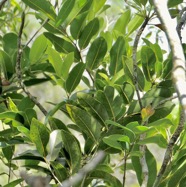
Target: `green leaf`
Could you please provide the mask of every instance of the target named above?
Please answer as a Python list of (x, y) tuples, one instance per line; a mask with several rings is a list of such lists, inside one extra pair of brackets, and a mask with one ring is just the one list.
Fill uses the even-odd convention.
[(153, 81), (153, 77), (155, 73), (155, 67), (156, 57), (152, 49), (146, 46), (143, 46), (141, 50), (141, 58), (142, 66), (145, 76), (148, 82), (149, 80), (149, 82)]
[(85, 64), (81, 63), (78, 63), (70, 72), (68, 77), (66, 81), (66, 90), (68, 93), (72, 93), (74, 90), (78, 85), (79, 84), (82, 77), (82, 75), (85, 69)]
[(141, 3), (144, 7), (147, 3), (147, 0), (140, 0)]
[(100, 0), (98, 1), (93, 1), (93, 7), (94, 13), (97, 13), (105, 4), (106, 0)]
[(41, 58), (43, 56), (48, 44), (47, 45), (47, 40), (45, 36), (43, 34), (41, 35), (35, 39), (30, 50), (29, 56), (30, 64), (33, 64), (38, 62)]
[[(132, 156), (131, 159), (133, 167), (137, 176), (138, 182), (141, 187), (142, 181), (142, 165), (141, 167), (139, 156), (141, 155), (137, 156)], [(133, 152), (139, 151), (139, 146), (138, 145), (134, 145), (134, 147), (132, 151)]]
[(91, 172), (87, 179), (87, 182), (85, 182), (85, 186), (89, 186), (88, 185), (92, 180), (93, 179), (100, 179), (106, 182), (107, 185), (105, 186), (116, 187), (122, 187), (122, 185), (120, 181), (115, 177), (112, 175), (108, 173), (103, 171), (96, 170), (92, 172)]
[(88, 69), (92, 70), (98, 68), (98, 67), (100, 63), (103, 59), (106, 54), (107, 50), (107, 43), (103, 37), (98, 37), (98, 38), (94, 40), (90, 47), (86, 57), (86, 65)]
[[(13, 67), (12, 61), (11, 60), (8, 54), (1, 50), (0, 51), (0, 67), (1, 71), (5, 76), (7, 76), (7, 73), (14, 73), (15, 71)], [(4, 77), (6, 78), (8, 77), (6, 77)]]
[(85, 20), (88, 14), (88, 12), (85, 12), (81, 14), (76, 17), (72, 22), (70, 26), (70, 32), (72, 36), (75, 40), (79, 39), (80, 36), (85, 24)]
[(15, 187), (23, 181), (23, 179), (17, 179), (11, 182), (6, 185), (2, 186), (5, 187)]
[(104, 90), (104, 91), (99, 90), (96, 95), (96, 97), (101, 104), (102, 102), (102, 104), (105, 108), (105, 109), (107, 112), (110, 118), (111, 119), (115, 121), (117, 118), (117, 116), (120, 112), (122, 108), (121, 106), (122, 104), (122, 98), (115, 94), (115, 90), (114, 88), (110, 86), (106, 86)]
[(168, 6), (169, 8), (172, 7), (176, 6), (184, 2), (182, 1), (184, 0), (177, 0), (171, 1), (173, 0), (168, 0)]
[(70, 158), (69, 157), (70, 167), (70, 171), (71, 169), (70, 173), (74, 174), (75, 173), (78, 171), (81, 165), (81, 154), (82, 156), (80, 146), (78, 140), (69, 132), (62, 130), (61, 131), (62, 141), (64, 146), (66, 150), (69, 154)]
[(128, 35), (131, 35), (134, 31), (138, 29), (141, 24), (143, 23), (144, 19), (143, 17), (139, 15), (135, 15), (130, 21), (128, 24)]
[(13, 112), (18, 112), (18, 108), (17, 107), (10, 97), (8, 97), (8, 103), (9, 109)]
[(130, 10), (126, 10), (118, 19), (114, 26), (113, 30), (115, 30), (122, 34), (123, 36), (126, 32), (126, 28), (129, 22), (130, 18)]
[(163, 67), (162, 78), (165, 79), (170, 79), (172, 76), (172, 70), (173, 66), (172, 59), (166, 59), (163, 63)]
[(121, 94), (124, 101), (125, 104), (129, 104), (132, 100), (134, 95), (134, 87), (129, 83), (126, 82), (122, 85), (124, 86), (116, 86), (116, 88), (120, 94), (120, 96)]
[(6, 111), (8, 112), (4, 112), (0, 113), (0, 120), (4, 120), (7, 119), (5, 120), (10, 119), (11, 120), (15, 120), (19, 121), (22, 117), (21, 115), (15, 112)]
[(8, 33), (4, 35), (3, 38), (3, 48), (7, 54), (12, 55), (14, 54), (17, 49), (17, 43), (18, 39), (16, 38), (18, 38), (17, 34), (13, 33)]
[(37, 120), (36, 119), (32, 119), (32, 121), (30, 129), (30, 137), (32, 141), (36, 146), (37, 150), (41, 156), (45, 156), (47, 155), (46, 148), (49, 138), (49, 132), (46, 126)]
[(51, 41), (57, 51), (63, 53), (68, 54), (72, 52), (74, 52), (75, 59), (76, 61), (80, 61), (81, 58), (78, 50), (73, 44), (66, 40), (62, 38), (56, 36), (50, 33), (46, 33), (46, 32), (44, 33), (45, 37), (46, 37)]
[(108, 120), (108, 115), (106, 111), (104, 106), (99, 102), (91, 96), (87, 94), (79, 93), (78, 92), (77, 98), (78, 96), (78, 100), (81, 106), (85, 108), (90, 114), (104, 126), (106, 126), (105, 121), (107, 118)]
[[(123, 149), (121, 143), (119, 143), (119, 140), (122, 141), (124, 135), (118, 134), (114, 134), (103, 138), (103, 142), (110, 146), (111, 147), (122, 151)], [(127, 142), (127, 139), (125, 139), (126, 140)], [(126, 136), (124, 137), (126, 138)]]
[(185, 175), (186, 166), (186, 162), (184, 160), (179, 166), (179, 168), (175, 171), (177, 172), (174, 172), (171, 176), (169, 182), (168, 180), (168, 185), (166, 186), (170, 187), (174, 186), (178, 186), (178, 185), (181, 180)]
[(67, 54), (65, 58), (64, 59), (63, 63), (62, 64), (62, 68), (61, 66), (62, 70), (62, 74), (61, 72), (63, 78), (65, 79), (63, 80), (66, 80), (68, 76), (69, 72), (70, 69), (72, 64), (73, 64), (74, 60), (74, 53), (72, 53), (74, 52)]
[(48, 47), (47, 50), (46, 54), (47, 52), (49, 61), (50, 62), (54, 68), (55, 71), (58, 76), (61, 77), (63, 71), (62, 66), (63, 63), (59, 53), (57, 51), (50, 47)]
[(62, 141), (61, 134), (60, 130), (55, 130), (51, 132), (50, 135), (49, 141), (47, 145), (47, 150), (48, 154), (46, 158), (49, 162), (52, 161), (53, 161), (57, 158), (58, 158), (59, 153), (62, 147)]
[(75, 4), (72, 10), (67, 18), (64, 23), (65, 28), (66, 27), (70, 24), (71, 24), (74, 19), (78, 17), (77, 16), (89, 10), (92, 4), (93, 0), (88, 0), (90, 1), (84, 0), (76, 0)]
[(146, 149), (145, 156), (146, 161), (148, 169), (148, 182), (147, 187), (152, 187), (156, 178), (157, 174), (157, 165), (156, 160), (153, 155), (149, 150), (150, 149)]
[(71, 12), (74, 6), (75, 2), (75, 0), (67, 0), (69, 1), (65, 1), (63, 5), (62, 3), (62, 6), (56, 18), (56, 27), (57, 27), (65, 21), (68, 16)]
[(29, 0), (23, 0), (23, 2), (31, 8), (37, 11), (41, 11), (42, 12), (50, 19), (55, 20), (56, 15), (53, 7), (51, 3), (47, 0), (35, 0), (37, 1)]
[(82, 31), (81, 35), (80, 36), (79, 41), (78, 43), (80, 48), (83, 49), (87, 47), (91, 39), (99, 30), (99, 22), (98, 18), (94, 18), (93, 20), (88, 23)]
[(2, 150), (4, 156), (7, 160), (9, 164), (10, 163), (12, 158), (14, 154), (15, 148), (15, 146), (5, 146), (7, 147), (3, 147)]
[(123, 37), (121, 36), (119, 37), (118, 37), (115, 43), (112, 47), (110, 52), (110, 56), (111, 60), (110, 62), (109, 71), (111, 75), (115, 75), (118, 71), (122, 69), (122, 56), (125, 55), (126, 55), (125, 41)]
[(145, 145), (148, 144), (152, 144), (152, 143), (156, 144), (160, 147), (162, 148), (166, 148), (167, 146), (167, 141), (163, 136), (162, 134), (156, 134), (158, 135), (153, 135), (153, 137), (148, 137), (140, 141), (139, 144)]
[(51, 164), (53, 168), (57, 178), (58, 178), (60, 182), (64, 181), (68, 176), (68, 172), (66, 168), (66, 166), (65, 168), (63, 164), (62, 166), (62, 164), (55, 161), (53, 162), (51, 162)]
[(19, 103), (18, 105), (17, 103), (17, 107), (19, 111), (26, 111), (26, 109), (30, 109), (34, 107), (35, 105), (35, 104), (29, 97), (25, 97), (22, 99), (21, 100)]
[(78, 126), (88, 137), (92, 139), (92, 141), (96, 143), (99, 137), (100, 137), (101, 129), (101, 125), (87, 112), (75, 106), (69, 105), (67, 105), (67, 110), (69, 114), (72, 119)]
[(100, 36), (104, 38), (107, 43), (107, 44), (108, 48), (107, 46), (108, 50), (110, 50), (112, 46), (113, 38), (111, 32), (107, 31), (106, 32), (102, 32), (101, 31)]

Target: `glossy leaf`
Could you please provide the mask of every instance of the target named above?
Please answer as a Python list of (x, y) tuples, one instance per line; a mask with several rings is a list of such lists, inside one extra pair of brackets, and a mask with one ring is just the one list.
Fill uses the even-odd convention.
[(128, 24), (128, 28), (127, 26), (128, 30), (128, 35), (131, 35), (134, 31), (138, 29), (142, 23), (143, 23), (144, 19), (143, 17), (139, 15), (135, 15), (130, 21)]
[[(120, 181), (115, 177), (112, 175), (108, 173), (103, 171), (96, 170), (92, 172), (91, 172), (88, 179), (87, 178), (87, 182), (90, 177), (91, 181), (93, 178), (100, 179), (104, 181), (109, 185), (107, 186), (117, 187), (115, 186), (120, 187), (122, 187), (122, 185)], [(90, 184), (89, 183), (89, 182), (87, 183), (85, 182), (86, 185)]]
[(50, 47), (48, 47), (47, 50), (47, 52), (46, 52), (48, 55), (49, 62), (51, 63), (55, 70), (56, 74), (60, 77), (61, 77), (63, 69), (62, 71), (62, 65), (63, 63), (61, 58), (58, 52), (52, 48)]
[(123, 138), (123, 135), (117, 134), (113, 134), (115, 135), (111, 135), (107, 137), (105, 137), (103, 138), (103, 142), (110, 146), (111, 147), (117, 149), (121, 151), (123, 150), (121, 143), (119, 143), (119, 139)]
[(56, 36), (50, 33), (44, 33), (44, 34), (52, 43), (57, 51), (63, 53), (68, 54), (72, 52), (74, 52), (74, 56), (77, 62), (78, 61), (80, 60), (80, 55), (78, 50), (73, 44), (66, 40), (62, 38)]
[(110, 53), (110, 57), (111, 61), (110, 62), (109, 71), (111, 75), (115, 75), (118, 71), (122, 69), (122, 56), (126, 54), (125, 41), (123, 37), (121, 36), (119, 37), (118, 37), (115, 43), (111, 49)]
[(77, 40), (77, 38), (78, 40), (80, 36), (83, 29), (85, 25), (85, 22), (88, 12), (85, 12), (81, 14), (76, 17), (72, 22), (70, 26), (70, 31), (73, 38)]
[(97, 1), (93, 1), (93, 7), (94, 13), (97, 13), (104, 5), (106, 1), (107, 0), (101, 0)]
[(29, 56), (30, 64), (33, 64), (38, 62), (44, 54), (45, 51), (47, 47), (47, 40), (45, 36), (43, 35), (41, 35), (35, 39), (30, 50)]
[(126, 33), (126, 28), (130, 20), (130, 10), (126, 10), (117, 20), (117, 21), (114, 26), (113, 30), (115, 30), (122, 34), (122, 35)]
[(145, 155), (147, 165), (148, 169), (148, 174), (149, 172), (147, 187), (149, 187), (153, 186), (155, 180), (157, 175), (157, 165), (156, 160), (152, 153), (147, 149)]
[(179, 167), (175, 173), (174, 171), (174, 175), (172, 175), (169, 181), (167, 186), (170, 187), (174, 186), (178, 186), (178, 185), (181, 180), (185, 175), (186, 164), (184, 160), (183, 163), (180, 164)]
[(104, 91), (99, 90), (96, 95), (96, 97), (99, 101), (105, 108), (105, 109), (107, 112), (110, 118), (111, 119), (115, 121), (117, 119), (117, 115), (120, 113), (121, 109), (122, 99), (118, 96), (120, 95), (115, 96), (115, 91), (113, 87), (109, 86), (105, 87)]
[(105, 121), (107, 118), (108, 120), (108, 115), (104, 106), (104, 105), (97, 100), (91, 97), (90, 95), (86, 94), (79, 93), (77, 96), (78, 96), (78, 98), (80, 105), (86, 109), (90, 114), (104, 126), (106, 126)]
[(58, 158), (59, 153), (62, 147), (62, 143), (61, 132), (59, 130), (55, 130), (51, 132), (50, 135), (49, 141), (47, 145), (47, 150), (48, 154), (46, 158), (49, 162), (52, 161), (53, 161), (57, 158)]
[(32, 141), (35, 145), (40, 155), (45, 156), (47, 155), (46, 147), (49, 139), (49, 132), (46, 126), (37, 120), (35, 119), (33, 119), (31, 124), (30, 131), (30, 137)]
[(23, 0), (23, 2), (31, 8), (37, 11), (41, 11), (42, 12), (49, 18), (53, 20), (55, 20), (56, 15), (53, 7), (51, 3), (47, 0), (39, 0), (35, 1), (29, 0)]
[(89, 10), (92, 4), (93, 0), (85, 1), (87, 0), (76, 0), (75, 4), (72, 10), (67, 18), (64, 23), (65, 27), (66, 27), (71, 24), (74, 19), (79, 15)]
[(158, 146), (162, 148), (166, 148), (167, 146), (167, 140), (162, 136), (164, 135), (158, 134), (156, 135), (155, 135), (152, 137), (148, 137), (143, 140), (142, 140), (138, 143), (144, 145), (154, 143), (158, 145)]
[(93, 20), (88, 23), (82, 31), (81, 35), (80, 36), (79, 41), (78, 43), (80, 48), (83, 49), (87, 47), (90, 41), (94, 35), (98, 32), (99, 28), (99, 22), (98, 18), (94, 18)]
[(17, 179), (13, 181), (6, 185), (3, 186), (5, 187), (15, 187), (23, 181), (23, 179)]
[(62, 6), (56, 18), (56, 25), (57, 27), (65, 21), (65, 20), (71, 12), (72, 8), (73, 9), (75, 2), (75, 0), (67, 0), (69, 1), (65, 1), (63, 5), (62, 3)]
[(67, 110), (69, 114), (72, 119), (78, 126), (92, 141), (96, 143), (98, 139), (100, 136), (101, 131), (101, 127), (97, 121), (87, 112), (77, 107), (71, 105), (67, 105)]
[(99, 65), (103, 59), (107, 51), (107, 44), (104, 38), (102, 37), (100, 37), (95, 40), (94, 41), (91, 45), (87, 54), (86, 59), (86, 65), (88, 69), (93, 70), (97, 68), (98, 68)]
[[(12, 62), (9, 56), (4, 51), (0, 50), (0, 68), (3, 74), (4, 72), (4, 75), (7, 75), (8, 71), (10, 73), (12, 73), (16, 71), (14, 70)], [(6, 76), (5, 78), (7, 78)]]
[(179, 0), (171, 1), (173, 0), (168, 0), (168, 5), (169, 9), (171, 7), (173, 7), (182, 3), (183, 3), (183, 0)]
[(122, 97), (124, 101), (125, 104), (129, 104), (132, 100), (134, 95), (134, 89), (132, 85), (126, 82), (122, 85), (124, 86), (116, 86), (116, 88)]
[(143, 46), (141, 50), (141, 57), (142, 65), (145, 77), (146, 77), (147, 81), (150, 81), (150, 83), (153, 79), (153, 77), (155, 73), (155, 67), (156, 57), (152, 49), (148, 47), (144, 46)]
[(72, 174), (76, 173), (79, 169), (81, 165), (81, 154), (82, 156), (79, 143), (77, 139), (69, 132), (62, 130), (61, 131), (62, 140), (64, 147), (68, 153), (70, 157), (69, 159), (70, 165), (70, 169)]
[(74, 90), (78, 85), (79, 84), (82, 77), (82, 75), (85, 69), (85, 64), (81, 63), (78, 63), (70, 72), (68, 77), (66, 81), (66, 87), (65, 85), (66, 90), (68, 93), (72, 93)]
[(68, 176), (68, 174), (67, 170), (62, 163), (59, 163), (55, 161), (53, 162), (51, 162), (51, 164), (53, 168), (57, 178), (58, 178), (60, 182), (64, 181)]
[[(133, 81), (134, 81), (133, 74), (133, 65), (132, 61), (124, 60), (123, 58), (123, 64), (124, 74), (126, 77), (126, 81), (130, 83), (130, 84), (134, 84)], [(137, 78), (138, 86), (141, 91), (143, 91), (145, 87), (145, 78), (143, 73), (139, 67), (137, 65)]]

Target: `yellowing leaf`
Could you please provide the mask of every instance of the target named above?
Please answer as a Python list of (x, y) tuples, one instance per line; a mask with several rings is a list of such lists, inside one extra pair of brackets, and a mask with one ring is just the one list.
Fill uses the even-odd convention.
[(141, 115), (143, 120), (145, 121), (155, 113), (155, 111), (152, 107), (151, 105), (150, 105), (146, 107), (141, 110)]

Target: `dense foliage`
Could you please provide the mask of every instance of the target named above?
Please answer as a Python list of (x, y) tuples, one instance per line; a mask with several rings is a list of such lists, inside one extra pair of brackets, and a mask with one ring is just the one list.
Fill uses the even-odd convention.
[[(142, 185), (145, 178), (142, 162), (144, 157), (148, 171), (147, 187), (152, 187), (158, 173), (162, 160), (157, 160), (157, 156), (151, 152), (151, 148), (156, 144), (156, 150), (169, 148), (171, 137), (180, 123), (184, 123), (180, 119), (180, 108), (175, 96), (174, 84), (171, 77), (172, 65), (172, 56), (170, 51), (162, 44), (161, 37), (164, 31), (162, 25), (154, 21), (157, 16), (152, 1), (148, 0), (139, 0), (117, 1), (120, 7), (114, 8), (112, 2), (104, 0), (67, 0), (52, 2), (45, 0), (13, 0), (5, 2), (1, 8), (0, 17), (1, 22), (0, 59), (1, 80), (0, 113), (1, 124), (0, 139), (0, 155), (2, 162), (1, 176), (4, 181), (2, 185), (7, 186), (26, 185), (18, 171), (25, 169), (32, 172), (51, 177), (50, 185), (56, 186), (76, 173), (93, 158), (100, 149), (106, 153), (104, 159), (91, 171), (87, 173), (81, 182), (73, 186), (111, 186), (115, 187), (130, 186), (135, 186), (135, 179), (130, 185), (127, 177), (132, 177), (127, 173), (134, 170), (138, 185)], [(185, 129), (182, 130), (171, 145), (170, 159), (159, 185), (161, 187), (186, 186), (186, 166)], [(51, 82), (53, 86), (58, 86), (64, 91), (64, 95), (59, 98), (57, 103), (48, 102), (47, 95), (43, 94), (46, 102), (51, 104), (52, 109), (48, 111), (41, 104), (37, 93), (32, 95), (29, 90), (31, 86), (37, 87), (45, 82)], [(182, 0), (170, 0), (168, 4), (171, 16), (179, 21), (179, 12), (182, 8)], [(34, 32), (29, 24), (34, 18), (41, 24), (42, 30), (32, 38)], [(38, 114), (38, 110), (43, 111), (44, 119)], [(114, 172), (117, 168), (120, 172), (119, 178)], [(59, 113), (61, 117), (56, 117), (55, 113)]]

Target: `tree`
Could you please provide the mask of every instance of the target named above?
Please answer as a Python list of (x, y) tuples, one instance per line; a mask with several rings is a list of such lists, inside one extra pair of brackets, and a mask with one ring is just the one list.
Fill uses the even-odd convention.
[[(128, 183), (127, 175), (130, 170), (134, 171), (139, 185), (145, 187), (186, 186), (186, 178), (185, 145), (186, 141), (184, 124), (186, 111), (185, 103), (185, 45), (182, 41), (182, 29), (185, 23), (185, 10), (183, 0), (165, 1), (138, 0), (118, 1), (120, 8), (113, 9), (111, 1), (101, 0), (67, 0), (51, 2), (47, 0), (15, 0), (11, 1), (4, 0), (0, 2), (1, 17), (0, 64), (1, 76), (0, 117), (1, 121), (0, 142), (1, 151), (0, 152), (3, 168), (0, 173), (4, 181), (3, 186), (24, 186), (25, 182), (30, 186), (71, 186), (75, 187), (100, 186), (122, 187), (136, 185)], [(45, 101), (50, 103), (51, 109), (46, 108), (40, 101), (37, 94), (31, 94), (31, 87), (38, 89), (38, 85), (46, 82), (51, 82), (53, 87), (58, 86), (64, 91), (65, 97), (58, 98), (58, 103), (49, 102), (44, 92)], [(159, 160), (152, 152), (155, 146), (166, 151), (163, 160)], [(35, 19), (41, 25), (34, 29), (34, 33), (30, 33), (31, 28), (29, 19)], [(171, 50), (165, 48), (160, 37), (165, 34), (167, 35)], [(122, 178), (113, 174), (116, 168), (122, 173)], [(158, 24), (154, 22), (154, 18), (159, 18), (160, 22)], [(116, 165), (111, 164), (114, 156)], [(44, 120), (37, 113), (42, 112)], [(32, 172), (39, 173), (36, 177)], [(176, 19), (176, 26), (172, 20)], [(56, 113), (62, 116), (56, 117)], [(167, 40), (164, 35), (163, 40)]]

